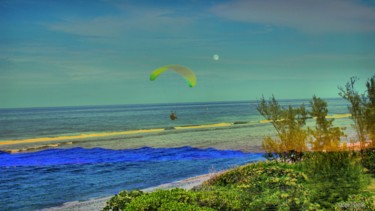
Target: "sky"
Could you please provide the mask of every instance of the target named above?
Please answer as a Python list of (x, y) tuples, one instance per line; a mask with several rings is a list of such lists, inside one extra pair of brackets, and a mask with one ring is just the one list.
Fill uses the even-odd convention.
[[(121, 1), (117, 0), (94, 0), (90, 1), (70, 0), (53, 1), (45, 0), (0, 0), (0, 108), (69, 106), (126, 104), (255, 100), (273, 95), (278, 99), (310, 98), (314, 95), (324, 98), (338, 97), (338, 86), (343, 86), (353, 76), (359, 77), (358, 90), (362, 93), (366, 80), (375, 74), (375, 2), (370, 0), (207, 0), (166, 0), (162, 1), (146, 0)], [(172, 71), (167, 71), (153, 82), (148, 79), (154, 69), (169, 64), (180, 64), (193, 70), (197, 77), (197, 86), (189, 88), (182, 77)]]

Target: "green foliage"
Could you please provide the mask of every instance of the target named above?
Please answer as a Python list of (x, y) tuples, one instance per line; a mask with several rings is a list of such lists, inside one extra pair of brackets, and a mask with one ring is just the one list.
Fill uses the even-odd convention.
[(196, 197), (194, 202), (200, 206), (213, 208), (215, 210), (243, 210), (244, 207), (246, 207), (246, 201), (249, 199), (240, 190), (235, 188), (211, 187), (206, 187), (194, 192)]
[[(287, 108), (282, 108), (273, 96), (268, 102), (262, 97), (257, 108), (260, 114), (265, 118), (271, 122), (277, 132), (278, 139), (268, 136), (263, 139), (262, 146), (266, 153), (266, 157), (270, 160), (275, 159), (274, 153), (284, 161), (291, 161), (293, 162), (301, 160), (304, 152), (308, 150), (305, 140), (310, 139), (312, 146), (312, 150), (317, 151), (321, 151), (325, 150), (332, 151), (338, 149), (340, 142), (340, 137), (345, 135), (339, 127), (333, 127), (333, 119), (329, 120), (326, 117), (328, 113), (327, 103), (319, 97), (313, 96), (312, 101), (310, 102), (312, 110), (308, 113), (303, 104), (297, 108), (293, 108), (290, 106)], [(309, 128), (307, 132), (303, 127), (307, 118), (307, 114), (316, 119), (316, 125), (314, 129)]]
[[(210, 208), (200, 207), (196, 205), (192, 205), (190, 204), (173, 201), (172, 201), (170, 202), (169, 202), (162, 204), (158, 210), (163, 211), (215, 211), (215, 209)], [(139, 210), (138, 208), (137, 210)]]
[[(164, 206), (162, 207), (171, 206), (179, 206), (182, 204), (180, 203), (185, 204), (189, 201), (191, 196), (189, 192), (185, 190), (181, 189), (174, 189), (170, 190), (159, 190), (149, 193), (147, 193), (133, 200), (126, 205), (126, 209), (124, 210), (156, 210), (161, 209), (162, 205)], [(165, 204), (169, 204), (170, 205), (165, 205)]]
[[(275, 153), (284, 161), (302, 160), (301, 166), (308, 179), (296, 182), (297, 186), (289, 187), (290, 183), (286, 183), (281, 175), (274, 175), (270, 171), (275, 168), (269, 165), (264, 176), (275, 179), (284, 189), (273, 186), (269, 180), (261, 180), (260, 184), (267, 184), (267, 187), (259, 186), (256, 179), (262, 178), (263, 171), (257, 170), (260, 175), (255, 175), (251, 173), (247, 173), (252, 179), (246, 180), (233, 170), (227, 178), (217, 179), (218, 184), (240, 184), (244, 182), (251, 193), (261, 193), (261, 198), (252, 197), (248, 206), (256, 210), (269, 209), (279, 209), (278, 206), (287, 207), (293, 210), (300, 209), (301, 198), (310, 204), (303, 209), (316, 208), (315, 202), (325, 209), (333, 209), (336, 203), (353, 199), (349, 198), (363, 193), (364, 188), (369, 182), (369, 178), (364, 174), (361, 162), (370, 171), (374, 169), (375, 157), (372, 150), (362, 151), (361, 157), (355, 152), (342, 151), (339, 146), (341, 137), (345, 135), (340, 128), (333, 126), (333, 119), (329, 120), (326, 117), (328, 113), (327, 102), (313, 95), (309, 114), (317, 120), (314, 128), (308, 128), (308, 134), (303, 128), (307, 115), (303, 105), (299, 108), (291, 108), (285, 109), (280, 106), (273, 96), (268, 103), (262, 98), (258, 105), (258, 110), (260, 114), (272, 123), (277, 132), (277, 139), (269, 136), (264, 138), (262, 145), (271, 159)], [(359, 95), (354, 89), (355, 77), (342, 89), (341, 95), (351, 103), (349, 107), (359, 139), (363, 145), (367, 137), (371, 135), (371, 127), (374, 126), (375, 117), (367, 118), (375, 112), (375, 76), (367, 85), (369, 96)], [(279, 195), (281, 191), (290, 190), (297, 194), (283, 201), (279, 199), (286, 194)], [(305, 143), (305, 139), (310, 139), (313, 152), (308, 152)], [(293, 152), (300, 152), (300, 159), (291, 160)], [(298, 144), (304, 145), (299, 149)], [(306, 188), (311, 192), (305, 193)], [(364, 199), (357, 196), (357, 200)], [(293, 202), (294, 196), (298, 199)], [(282, 167), (279, 163), (277, 168)]]
[(368, 210), (375, 210), (374, 201), (371, 193), (367, 192), (362, 192), (364, 193), (354, 195), (350, 195), (348, 196), (348, 200), (341, 202), (337, 203), (334, 207), (334, 210), (337, 211), (349, 211)]
[(107, 211), (112, 210), (116, 211), (121, 210), (130, 202), (135, 198), (144, 194), (142, 191), (138, 190), (134, 190), (132, 191), (122, 191), (117, 194), (108, 201), (107, 201), (106, 205), (103, 209), (103, 211)]
[(311, 142), (313, 151), (333, 151), (338, 149), (340, 142), (340, 137), (344, 135), (343, 131), (338, 127), (333, 127), (333, 123), (334, 119), (328, 120), (326, 117), (328, 113), (327, 103), (319, 97), (313, 96), (312, 102), (310, 102), (312, 110), (309, 112), (311, 116), (316, 118), (316, 125), (314, 130), (309, 128), (309, 132), (313, 138)]
[[(300, 171), (300, 166), (296, 164), (294, 165), (286, 163), (273, 161), (268, 161), (262, 162), (253, 163), (242, 166), (236, 168), (219, 175), (205, 182), (202, 186), (220, 186), (222, 187), (234, 185), (242, 185), (248, 183), (254, 184), (258, 181), (264, 181), (268, 178), (275, 177), (281, 177), (288, 174), (288, 173), (293, 172), (293, 174), (302, 174)], [(300, 179), (299, 182), (305, 181), (306, 177), (297, 177)]]
[(355, 89), (354, 85), (358, 79), (359, 78), (353, 77), (352, 77), (349, 82), (345, 85), (345, 88), (341, 87), (339, 87), (340, 91), (339, 95), (348, 101), (349, 101), (350, 105), (348, 107), (349, 111), (354, 122), (354, 127), (357, 133), (358, 139), (362, 144), (366, 139), (365, 136), (365, 119), (364, 115), (365, 113), (364, 100), (364, 96), (359, 94)]
[(275, 158), (274, 153), (284, 161), (298, 161), (301, 157), (301, 153), (307, 150), (306, 142), (307, 134), (306, 130), (302, 127), (306, 124), (307, 114), (304, 104), (300, 105), (297, 109), (290, 106), (288, 108), (284, 108), (280, 105), (278, 103), (274, 96), (267, 102), (263, 96), (257, 106), (258, 111), (265, 119), (270, 121), (277, 133), (277, 138), (272, 137), (268, 136), (264, 138), (262, 145), (263, 149), (268, 153), (268, 158)]
[(111, 199), (104, 210), (194, 210), (198, 211), (205, 210), (302, 210), (319, 210), (323, 209), (350, 210), (342, 207), (353, 205), (363, 206), (369, 210), (373, 209), (371, 194), (363, 191), (364, 185), (368, 182), (362, 171), (357, 155), (352, 152), (313, 152), (304, 157), (304, 162), (291, 164), (283, 162), (262, 162), (250, 164), (233, 169), (219, 175), (207, 181), (200, 186), (191, 190), (178, 189), (164, 190), (158, 190), (148, 193), (144, 193), (140, 191), (122, 191)]
[[(372, 173), (375, 174), (375, 157), (374, 153), (375, 145), (375, 74), (367, 81), (366, 85), (367, 91), (363, 94), (359, 94), (355, 89), (354, 85), (358, 79), (353, 77), (346, 85), (345, 88), (339, 87), (340, 91), (340, 95), (350, 103), (349, 110), (352, 116), (354, 123), (354, 127), (356, 130), (358, 138), (361, 143), (362, 155), (362, 165), (366, 168)], [(371, 149), (364, 149), (364, 143), (368, 138), (371, 142)]]
[[(232, 189), (214, 188), (208, 188), (197, 191), (189, 191), (182, 189), (175, 188), (170, 190), (157, 190), (153, 192), (145, 194), (141, 196), (136, 198), (130, 202), (126, 205), (125, 210), (241, 210), (241, 202), (239, 199), (238, 192)], [(184, 206), (186, 208), (179, 209)]]
[(312, 203), (307, 190), (304, 185), (307, 179), (306, 175), (298, 170), (299, 166), (296, 164), (293, 165), (285, 163), (269, 162), (259, 162), (261, 163), (252, 164), (240, 167), (227, 172), (211, 180), (204, 184), (205, 186), (228, 187), (238, 189), (238, 193), (242, 196), (243, 203), (245, 208), (251, 210), (314, 210), (319, 208), (319, 205)]
[[(319, 205), (311, 202), (307, 190), (304, 186), (307, 178), (300, 170), (301, 166), (284, 163), (270, 162), (262, 162), (248, 165), (231, 170), (210, 180), (199, 187), (189, 191), (181, 189), (159, 190), (150, 193), (130, 192), (122, 192), (111, 199), (105, 210), (174, 210), (317, 210)], [(137, 193), (135, 198), (132, 193)]]
[(366, 99), (367, 99), (366, 104), (365, 116), (366, 128), (372, 141), (372, 147), (374, 147), (375, 149), (375, 75), (367, 81), (366, 86), (367, 90), (367, 94)]
[(322, 207), (331, 209), (334, 204), (348, 199), (349, 195), (361, 193), (365, 187), (369, 184), (369, 179), (363, 172), (359, 157), (356, 152), (340, 151), (334, 152), (314, 152), (305, 155), (303, 167), (304, 171), (309, 178), (308, 186), (311, 191), (311, 196), (313, 197), (313, 201), (321, 205)]
[(354, 122), (354, 127), (357, 133), (358, 139), (361, 143), (361, 149), (365, 145), (363, 145), (367, 138), (370, 138), (372, 142), (372, 146), (375, 147), (375, 86), (375, 75), (370, 78), (366, 84), (367, 89), (365, 93), (361, 94), (358, 93), (355, 88), (355, 84), (359, 79), (353, 76), (348, 83), (343, 87), (339, 87), (340, 91), (339, 95), (345, 99), (351, 104), (348, 107), (349, 111)]
[(362, 158), (361, 162), (362, 164), (370, 173), (375, 174), (375, 148), (370, 148), (363, 150)]

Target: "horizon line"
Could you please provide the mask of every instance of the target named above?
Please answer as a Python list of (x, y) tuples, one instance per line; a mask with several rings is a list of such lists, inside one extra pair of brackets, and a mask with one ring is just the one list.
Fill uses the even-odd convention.
[[(259, 99), (254, 99), (250, 100), (233, 100), (213, 101), (196, 101), (176, 102), (165, 102), (151, 103), (153, 102), (147, 103), (130, 103), (110, 104), (106, 104), (86, 105), (71, 105), (51, 106), (33, 106), (29, 107), (25, 106), (17, 107), (0, 107), (0, 110), (22, 109), (37, 109), (58, 108), (63, 108), (84, 107), (95, 107), (116, 106), (122, 106), (143, 105), (164, 105), (189, 104), (210, 103), (220, 103), (241, 102), (248, 102), (259, 101)], [(279, 98), (278, 101), (303, 100), (310, 100), (310, 98)], [(343, 99), (340, 97), (325, 97), (321, 99)]]

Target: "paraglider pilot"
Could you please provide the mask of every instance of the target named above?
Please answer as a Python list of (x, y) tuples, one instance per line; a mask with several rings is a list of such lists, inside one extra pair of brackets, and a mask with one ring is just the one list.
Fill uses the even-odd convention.
[(170, 119), (172, 120), (176, 120), (177, 118), (176, 113), (172, 111), (170, 115)]

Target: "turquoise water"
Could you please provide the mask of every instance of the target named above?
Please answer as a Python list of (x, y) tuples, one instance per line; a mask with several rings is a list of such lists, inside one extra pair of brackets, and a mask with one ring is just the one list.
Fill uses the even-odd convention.
[[(35, 142), (28, 144), (0, 145), (0, 150), (23, 149), (40, 149), (52, 144), (67, 148), (76, 147), (98, 147), (114, 149), (136, 148), (148, 146), (153, 147), (180, 147), (184, 146), (203, 147), (214, 147), (218, 149), (235, 149), (249, 151), (259, 151), (262, 138), (266, 134), (272, 134), (273, 130), (269, 124), (260, 124), (262, 118), (256, 110), (257, 101), (244, 101), (238, 102), (189, 103), (171, 104), (131, 105), (101, 106), (71, 107), (41, 108), (19, 109), (0, 109), (0, 142), (5, 141), (37, 139), (48, 137), (57, 138), (59, 141)], [(346, 102), (341, 99), (327, 99), (331, 115), (348, 113)], [(219, 123), (232, 123), (227, 127), (217, 127), (189, 128), (182, 130), (176, 130), (177, 127), (182, 126), (218, 124)], [(298, 105), (302, 103), (308, 104), (308, 100), (281, 100), (281, 105)], [(346, 126), (351, 125), (347, 118), (335, 120), (336, 124), (340, 126)], [(148, 130), (143, 133), (122, 134), (114, 136), (110, 133), (119, 133), (140, 130)], [(178, 120), (173, 121), (169, 119), (170, 111), (177, 111)], [(92, 137), (70, 139), (65, 136), (73, 137), (83, 133)], [(151, 130), (160, 128), (164, 130), (157, 132), (146, 132)]]
[[(191, 125), (215, 123), (219, 122), (250, 121), (254, 119), (257, 115), (255, 108), (257, 102), (219, 102), (215, 103), (198, 103), (176, 104), (129, 105), (103, 106), (71, 107), (42, 108), (20, 109), (0, 109), (0, 123), (2, 126), (0, 130), (0, 140), (33, 138), (47, 136), (58, 136), (64, 134), (91, 133), (117, 131), (169, 127), (181, 125)], [(170, 111), (176, 111), (178, 118), (176, 121), (170, 121), (169, 117)]]
[[(54, 148), (11, 154), (3, 152), (0, 155), (0, 206), (6, 210), (23, 210), (38, 209), (60, 205), (65, 202), (82, 200), (114, 194), (123, 189), (145, 188), (194, 176), (207, 173), (212, 169), (220, 170), (262, 159), (261, 148), (261, 141), (264, 135), (274, 133), (270, 124), (260, 123), (261, 118), (256, 110), (256, 100), (247, 102), (228, 102), (140, 105), (128, 105), (72, 107), (16, 109), (0, 109), (0, 142), (8, 141), (38, 139), (43, 137), (62, 138), (54, 141), (19, 144), (0, 145), (0, 150), (19, 149), (27, 150), (53, 146), (59, 148)], [(331, 115), (348, 113), (346, 102), (340, 99), (327, 99)], [(339, 126), (349, 126), (351, 121), (347, 118), (335, 119), (335, 124)], [(91, 136), (84, 138), (71, 139), (60, 137), (74, 136), (78, 134), (101, 134), (102, 136)], [(307, 100), (285, 100), (280, 103), (286, 105), (298, 105)], [(144, 133), (110, 135), (111, 132), (133, 131), (143, 129)], [(176, 111), (178, 118), (175, 122), (168, 119), (170, 111)], [(209, 124), (227, 123), (229, 124), (208, 127)], [(149, 130), (161, 127), (162, 130), (154, 132)], [(351, 133), (350, 129), (346, 132)]]

